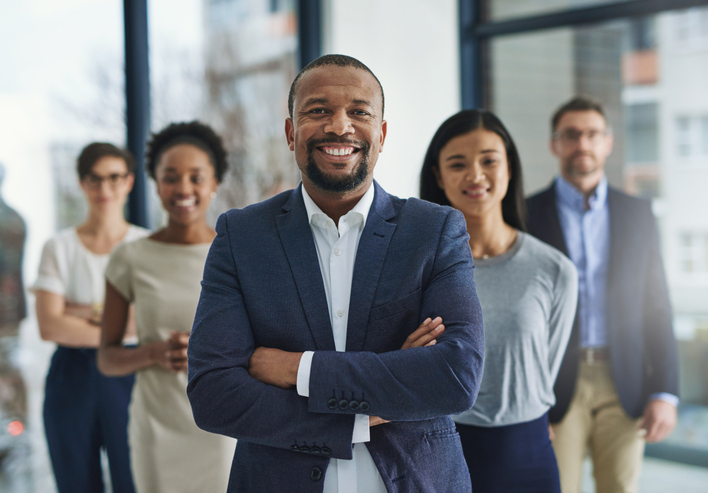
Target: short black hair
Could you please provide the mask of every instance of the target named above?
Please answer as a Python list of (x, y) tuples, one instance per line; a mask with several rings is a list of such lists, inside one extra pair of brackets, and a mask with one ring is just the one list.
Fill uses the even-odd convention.
[(383, 88), (379, 80), (376, 76), (365, 64), (354, 58), (346, 55), (336, 54), (328, 54), (320, 57), (311, 62), (300, 71), (293, 81), (290, 88), (288, 99), (288, 109), (290, 118), (293, 118), (294, 102), (298, 83), (301, 77), (307, 72), (315, 68), (324, 66), (335, 65), (341, 67), (353, 67), (367, 72), (371, 74), (379, 85), (382, 101), (382, 119), (384, 112), (384, 93)]
[(607, 118), (602, 103), (595, 99), (590, 97), (581, 95), (573, 98), (562, 105), (554, 112), (551, 122), (551, 134), (555, 133), (559, 122), (563, 115), (569, 112), (580, 111), (594, 111), (600, 114), (607, 124)]
[(420, 198), (432, 202), (442, 205), (451, 205), (444, 191), (439, 186), (434, 171), (439, 169), (439, 156), (442, 149), (449, 141), (456, 137), (480, 128), (496, 133), (503, 141), (510, 170), (510, 179), (507, 192), (502, 201), (502, 212), (504, 221), (511, 226), (522, 231), (526, 231), (527, 208), (523, 190), (523, 180), (521, 162), (517, 149), (509, 133), (500, 120), (491, 112), (479, 109), (461, 111), (447, 119), (438, 129), (432, 139), (425, 156), (420, 177)]
[(184, 144), (193, 145), (207, 153), (214, 168), (216, 180), (220, 184), (228, 168), (227, 154), (221, 138), (210, 126), (196, 120), (190, 122), (172, 123), (159, 132), (152, 135), (147, 145), (146, 158), (146, 171), (154, 180), (157, 165), (162, 154), (168, 149), (177, 145)]
[(77, 159), (77, 165), (76, 169), (80, 180), (83, 180), (87, 175), (91, 173), (94, 165), (101, 159), (108, 156), (120, 158), (124, 160), (129, 173), (133, 173), (135, 168), (135, 160), (132, 154), (126, 149), (120, 148), (111, 143), (99, 142), (94, 142), (85, 146), (82, 150)]

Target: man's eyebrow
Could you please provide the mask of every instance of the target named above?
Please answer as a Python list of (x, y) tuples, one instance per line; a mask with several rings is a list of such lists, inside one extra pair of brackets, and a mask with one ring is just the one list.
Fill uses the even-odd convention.
[(308, 106), (319, 104), (325, 104), (329, 102), (330, 101), (326, 98), (310, 98), (304, 102), (303, 106), (307, 107)]
[(364, 105), (368, 106), (373, 107), (373, 105), (370, 101), (366, 100), (356, 99), (352, 101), (353, 104), (360, 105)]

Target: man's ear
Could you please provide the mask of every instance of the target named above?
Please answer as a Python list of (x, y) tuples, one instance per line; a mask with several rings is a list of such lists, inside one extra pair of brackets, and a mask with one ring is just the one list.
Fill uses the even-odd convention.
[(289, 149), (293, 152), (295, 150), (294, 137), (294, 124), (292, 119), (288, 117), (285, 121), (285, 133)]
[(557, 139), (553, 139), (552, 136), (549, 142), (549, 149), (552, 154), (557, 157), (558, 156), (557, 143)]
[(384, 120), (382, 121), (381, 132), (380, 141), (379, 152), (383, 152), (384, 142), (386, 137), (387, 131), (387, 122), (388, 121)]

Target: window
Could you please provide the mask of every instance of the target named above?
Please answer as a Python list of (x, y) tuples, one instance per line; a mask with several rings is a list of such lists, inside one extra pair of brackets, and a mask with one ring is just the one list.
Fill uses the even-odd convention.
[(676, 120), (676, 146), (677, 156), (686, 157), (692, 155), (691, 140), (691, 119), (684, 117), (678, 117)]
[(689, 117), (683, 116), (677, 117), (675, 123), (675, 134), (676, 154), (683, 158), (690, 158), (694, 161), (702, 156), (708, 156), (708, 114), (701, 116)]
[(680, 237), (680, 251), (681, 271), (687, 274), (703, 274), (708, 273), (708, 233), (683, 233)]
[(625, 154), (627, 163), (653, 163), (658, 161), (659, 146), (658, 139), (658, 108), (656, 103), (645, 103), (641, 104), (635, 104), (626, 106), (624, 110), (625, 131), (626, 139)]

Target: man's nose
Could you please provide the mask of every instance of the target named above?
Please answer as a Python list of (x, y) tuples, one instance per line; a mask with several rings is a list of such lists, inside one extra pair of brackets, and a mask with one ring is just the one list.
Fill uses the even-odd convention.
[(327, 133), (333, 133), (337, 135), (343, 135), (351, 133), (354, 133), (354, 130), (351, 119), (345, 110), (334, 112), (323, 130)]

